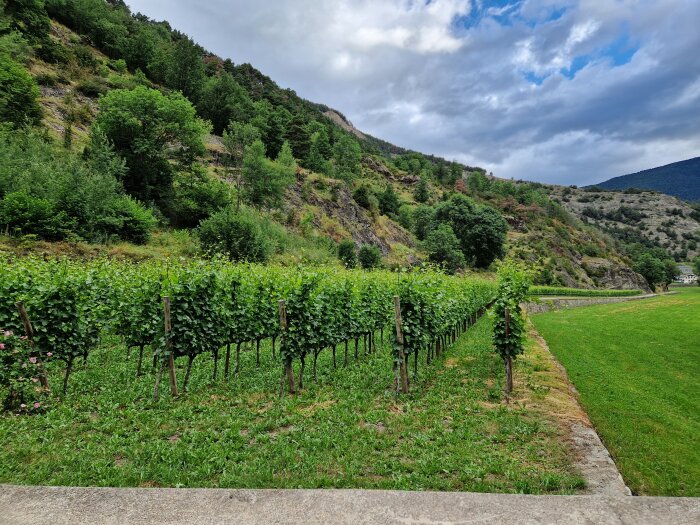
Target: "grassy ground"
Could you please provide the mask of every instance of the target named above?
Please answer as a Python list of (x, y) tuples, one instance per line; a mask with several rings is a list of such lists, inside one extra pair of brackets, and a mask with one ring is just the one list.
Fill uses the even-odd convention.
[(347, 487), (543, 493), (571, 492), (583, 485), (582, 479), (574, 473), (561, 432), (537, 411), (515, 402), (506, 407), (501, 402), (502, 365), (490, 347), (490, 319), (484, 318), (443, 358), (429, 367), (421, 365), (410, 395), (395, 399), (387, 345), (374, 355), (360, 357), (360, 362), (334, 371), (327, 351), (319, 361), (319, 382), (314, 386), (309, 377), (306, 391), (280, 401), (276, 395), (280, 367), (272, 362), (269, 347), (264, 346), (262, 368), (256, 371), (253, 352), (244, 352), (241, 378), (210, 385), (211, 364), (208, 358), (197, 363), (190, 394), (174, 402), (165, 395), (158, 404), (151, 401), (153, 375), (134, 379), (135, 361), (126, 362), (123, 348), (106, 346), (91, 356), (87, 368), (76, 371), (68, 399), (42, 416), (28, 417), (7, 416), (0, 418), (0, 482), (21, 484), (288, 488)]
[(566, 368), (570, 378), (579, 390), (582, 402), (631, 489), (638, 494), (688, 496), (700, 496), (700, 344), (700, 288), (685, 288), (679, 294), (638, 301), (552, 312), (533, 316), (533, 321), (555, 355)]

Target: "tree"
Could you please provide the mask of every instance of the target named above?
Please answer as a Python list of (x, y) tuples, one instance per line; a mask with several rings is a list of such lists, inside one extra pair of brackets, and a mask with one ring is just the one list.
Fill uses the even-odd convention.
[(245, 120), (248, 115), (240, 115), (236, 102), (248, 96), (243, 89), (238, 85), (230, 74), (224, 73), (208, 79), (204, 85), (196, 107), (200, 115), (212, 123), (213, 131), (216, 135), (221, 135), (232, 120)]
[(188, 39), (181, 39), (173, 48), (166, 75), (166, 80), (168, 87), (181, 91), (184, 96), (194, 103), (198, 101), (206, 79), (204, 64), (202, 58), (202, 52), (201, 48)]
[(459, 269), (465, 267), (465, 259), (460, 247), (460, 243), (451, 227), (447, 224), (441, 224), (429, 233), (425, 241), (425, 248), (431, 262), (438, 264), (445, 269), (448, 273), (453, 274)]
[(34, 80), (23, 66), (13, 60), (8, 56), (0, 53), (0, 122), (8, 122), (16, 127), (28, 124), (36, 124), (41, 120), (42, 112), (37, 100), (39, 96), (39, 90)]
[(425, 240), (433, 226), (435, 211), (431, 206), (424, 205), (416, 207), (413, 211), (413, 231), (419, 241)]
[(633, 265), (633, 270), (642, 275), (653, 290), (657, 284), (661, 284), (665, 280), (666, 274), (666, 269), (664, 263), (653, 255), (649, 253), (642, 253)]
[(370, 209), (370, 198), (372, 197), (372, 193), (370, 189), (365, 185), (361, 185), (363, 186), (358, 187), (353, 194), (353, 198), (357, 204), (366, 209)]
[(305, 160), (304, 165), (307, 169), (317, 173), (325, 173), (328, 171), (326, 158), (324, 157), (323, 152), (327, 145), (329, 149), (328, 138), (327, 134), (317, 130), (311, 137), (311, 143), (308, 156)]
[[(5, 8), (5, 12), (10, 18), (11, 22), (10, 27), (21, 32), (26, 35), (30, 42), (34, 44), (46, 41), (51, 26), (49, 17), (48, 17), (43, 0), (7, 0)], [(0, 13), (2, 6), (0, 3)]]
[(507, 229), (507, 224), (500, 214), (492, 208), (478, 205), (468, 197), (458, 194), (436, 207), (435, 220), (439, 223), (449, 224), (460, 241), (461, 249), (466, 259), (477, 267), (487, 268), (495, 259), (504, 256), (504, 247)]
[(400, 202), (398, 197), (394, 191), (392, 184), (388, 184), (382, 193), (378, 195), (379, 207), (380, 211), (383, 215), (396, 214), (400, 206)]
[(140, 86), (132, 90), (112, 90), (100, 100), (100, 111), (95, 122), (113, 145), (116, 153), (126, 160), (127, 170), (122, 179), (126, 191), (140, 200), (161, 202), (169, 194), (172, 184), (174, 166), (170, 161), (170, 157), (177, 161), (181, 169), (191, 165), (196, 156), (204, 153), (203, 137), (209, 130), (208, 124), (198, 118), (191, 103), (179, 93), (164, 95), (159, 91)]
[(662, 283), (664, 290), (667, 291), (669, 286), (680, 273), (678, 266), (673, 259), (666, 259), (663, 261), (664, 269), (664, 277)]
[(360, 175), (360, 165), (362, 157), (361, 148), (357, 141), (348, 135), (343, 133), (337, 139), (333, 147), (333, 156), (335, 163), (337, 178), (350, 182), (356, 177)]
[(381, 253), (378, 247), (371, 245), (364, 244), (359, 250), (358, 255), (358, 260), (360, 264), (363, 269), (371, 269), (379, 267), (381, 264)]
[(243, 192), (247, 202), (257, 207), (269, 206), (274, 208), (280, 204), (286, 188), (292, 181), (292, 175), (295, 170), (293, 166), (285, 165), (269, 161), (265, 156), (265, 147), (261, 140), (256, 140), (253, 144), (247, 147), (244, 155), (242, 172), (243, 186)]
[(338, 256), (340, 260), (346, 268), (354, 268), (357, 266), (358, 260), (355, 244), (352, 239), (344, 239), (339, 243), (338, 248)]
[(267, 259), (269, 248), (258, 224), (248, 215), (231, 208), (227, 208), (216, 213), (201, 223), (198, 232), (201, 243), (206, 252), (223, 254), (233, 261), (263, 262)]
[(427, 180), (422, 176), (418, 183), (414, 192), (414, 197), (417, 202), (421, 203), (425, 203), (430, 199), (430, 194)]

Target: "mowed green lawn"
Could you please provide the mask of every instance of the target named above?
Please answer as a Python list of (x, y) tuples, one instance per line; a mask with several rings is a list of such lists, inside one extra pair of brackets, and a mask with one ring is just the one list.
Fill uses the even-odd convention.
[(580, 392), (581, 401), (616, 462), (626, 482), (634, 493), (649, 495), (700, 496), (700, 288), (683, 288), (676, 294), (656, 298), (552, 312), (533, 316), (533, 322)]
[[(75, 372), (67, 400), (58, 403), (42, 416), (0, 416), (0, 483), (64, 485), (290, 488), (368, 488), (546, 493), (571, 493), (582, 486), (582, 479), (573, 469), (561, 432), (540, 416), (515, 404), (501, 405), (503, 365), (491, 347), (491, 319), (487, 316), (459, 340), (458, 344), (428, 368), (422, 363), (410, 394), (396, 398), (392, 388), (393, 377), (388, 342), (377, 352), (343, 368), (342, 351), (339, 347), (339, 368), (335, 371), (328, 351), (319, 359), (319, 383), (312, 383), (310, 365), (306, 370), (307, 388), (300, 394), (280, 401), (277, 392), (280, 374), (280, 363), (272, 359), (269, 344), (263, 347), (261, 369), (255, 369), (255, 352), (244, 352), (240, 377), (211, 384), (212, 360), (201, 356), (195, 364), (190, 393), (176, 400), (169, 398), (166, 385), (159, 403), (152, 402), (153, 373), (136, 380), (134, 359), (126, 362), (124, 348), (107, 344)], [(60, 370), (54, 370), (51, 379), (56, 386), (60, 381)], [(182, 362), (177, 375), (183, 379)]]

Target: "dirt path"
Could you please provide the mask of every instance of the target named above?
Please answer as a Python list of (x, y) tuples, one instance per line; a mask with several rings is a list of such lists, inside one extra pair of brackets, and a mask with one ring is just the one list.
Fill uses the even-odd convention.
[(530, 400), (528, 394), (520, 401), (539, 411), (562, 430), (576, 458), (575, 465), (586, 481), (586, 489), (581, 493), (591, 495), (624, 496), (631, 495), (607, 449), (602, 442), (578, 400), (578, 393), (569, 379), (563, 366), (554, 358), (545, 341), (530, 323), (529, 332), (530, 346), (527, 350), (527, 363), (531, 365), (539, 383), (549, 389), (546, 395), (535, 400)]

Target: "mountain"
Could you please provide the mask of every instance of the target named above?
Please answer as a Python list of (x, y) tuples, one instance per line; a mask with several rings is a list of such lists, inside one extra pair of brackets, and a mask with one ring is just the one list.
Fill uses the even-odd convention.
[(700, 201), (700, 157), (694, 158), (642, 171), (632, 174), (616, 177), (595, 185), (595, 186), (606, 189), (624, 190), (632, 188), (652, 190), (671, 195), (689, 201)]
[[(275, 158), (282, 142), (288, 142), (299, 165), (285, 193), (274, 206), (249, 206), (244, 197), (239, 217), (265, 242), (272, 263), (334, 263), (340, 241), (352, 240), (358, 248), (369, 244), (379, 249), (385, 266), (398, 267), (415, 264), (432, 257), (425, 239), (439, 224), (435, 214), (442, 204), (464, 193), (472, 213), (487, 217), (482, 233), (502, 217), (508, 225), (504, 253), (528, 263), (536, 273), (536, 283), (580, 287), (647, 288), (643, 278), (631, 270), (632, 259), (618, 251), (614, 240), (580, 221), (549, 197), (543, 185), (488, 180), (483, 169), (408, 150), (360, 131), (338, 110), (300, 98), (293, 90), (283, 88), (249, 64), (236, 64), (210, 53), (165, 23), (132, 14), (123, 2), (46, 0), (45, 24), (32, 51), (23, 57), (21, 65), (35, 85), (39, 113), (35, 129), (0, 134), (0, 142), (13, 146), (0, 149), (0, 183), (5, 179), (7, 190), (0, 184), (0, 205), (6, 199), (9, 206), (53, 211), (40, 216), (46, 225), (29, 216), (22, 224), (0, 224), (0, 252), (138, 258), (203, 255), (196, 228), (202, 221), (230, 205), (240, 193), (240, 164), (227, 149), (222, 133), (230, 121), (254, 127), (269, 156), (261, 161), (263, 167), (280, 168)], [(160, 201), (150, 200), (148, 206), (156, 212), (157, 224), (144, 229), (137, 241), (128, 231), (131, 209), (148, 218), (149, 210), (138, 211), (144, 196), (134, 190), (131, 201), (114, 197), (122, 208), (114, 210), (94, 206), (98, 213), (83, 213), (85, 225), (73, 217), (75, 211), (45, 189), (80, 172), (86, 182), (110, 179), (91, 176), (93, 166), (113, 168), (123, 176), (131, 168), (96, 162), (100, 158), (110, 159), (109, 142), (102, 158), (91, 152), (93, 122), (102, 113), (101, 97), (138, 91), (159, 98), (182, 92), (185, 106), (212, 124), (212, 133), (205, 136), (203, 148), (188, 166), (168, 148), (163, 148), (164, 162), (155, 166), (174, 179)], [(19, 178), (33, 183), (19, 188)], [(108, 20), (113, 31), (104, 32)]]
[(549, 196), (585, 223), (592, 225), (625, 244), (640, 244), (649, 248), (661, 247), (680, 261), (692, 260), (700, 254), (700, 212), (685, 202), (670, 195), (636, 189), (628, 189), (623, 191), (605, 190), (598, 187), (578, 188), (559, 186), (549, 186)]

